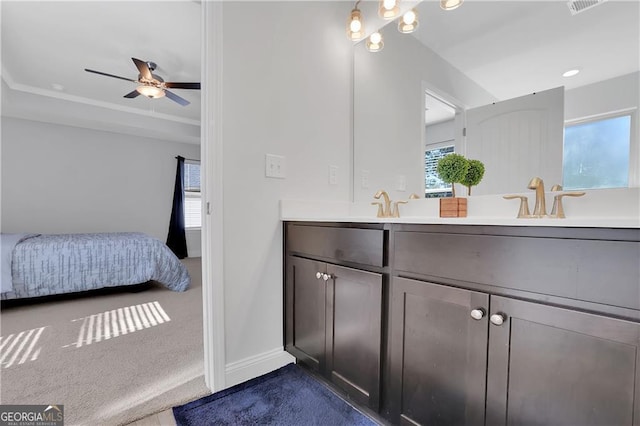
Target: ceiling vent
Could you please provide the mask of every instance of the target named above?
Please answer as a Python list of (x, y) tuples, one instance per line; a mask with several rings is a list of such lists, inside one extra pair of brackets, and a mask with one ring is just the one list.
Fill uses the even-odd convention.
[(569, 9), (572, 15), (575, 15), (588, 9), (590, 9), (603, 3), (608, 0), (572, 0), (567, 3)]

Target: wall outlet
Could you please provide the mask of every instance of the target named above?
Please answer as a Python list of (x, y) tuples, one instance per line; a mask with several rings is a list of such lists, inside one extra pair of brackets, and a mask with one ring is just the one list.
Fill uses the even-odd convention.
[(397, 182), (396, 186), (396, 190), (401, 191), (406, 191), (406, 176), (404, 175), (398, 175), (396, 181)]
[(266, 154), (265, 159), (265, 176), (272, 178), (279, 178), (284, 179), (286, 176), (286, 160), (284, 156), (275, 155), (271, 154)]
[(337, 185), (337, 180), (338, 180), (337, 176), (338, 172), (338, 166), (333, 165), (329, 165), (329, 184), (332, 185)]
[(367, 170), (362, 170), (361, 173), (361, 188), (364, 189), (368, 189), (369, 187), (369, 182), (370, 172)]

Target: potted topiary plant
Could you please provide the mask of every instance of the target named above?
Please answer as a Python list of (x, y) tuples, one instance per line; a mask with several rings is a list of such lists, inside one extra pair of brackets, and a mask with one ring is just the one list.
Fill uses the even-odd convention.
[(467, 195), (470, 196), (471, 194), (471, 187), (477, 185), (482, 180), (485, 171), (485, 167), (483, 163), (479, 160), (472, 160), (468, 160), (469, 167), (464, 177), (460, 182), (460, 183), (468, 188), (468, 192)]
[(467, 202), (466, 198), (462, 198), (456, 197), (455, 190), (455, 184), (463, 181), (469, 169), (469, 163), (465, 157), (459, 154), (452, 153), (447, 155), (439, 160), (437, 166), (437, 170), (438, 174), (443, 181), (452, 185), (452, 198), (440, 198), (440, 217), (466, 217), (467, 209)]

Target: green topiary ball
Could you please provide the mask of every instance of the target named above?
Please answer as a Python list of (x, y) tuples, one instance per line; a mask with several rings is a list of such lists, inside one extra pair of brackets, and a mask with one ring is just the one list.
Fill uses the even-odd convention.
[(478, 185), (484, 176), (485, 168), (484, 164), (478, 160), (468, 160), (469, 166), (468, 170), (464, 177), (460, 182), (463, 185), (469, 188), (472, 186)]
[(444, 182), (453, 184), (461, 182), (465, 177), (469, 168), (469, 164), (465, 157), (459, 154), (451, 153), (440, 159), (437, 164), (437, 173)]

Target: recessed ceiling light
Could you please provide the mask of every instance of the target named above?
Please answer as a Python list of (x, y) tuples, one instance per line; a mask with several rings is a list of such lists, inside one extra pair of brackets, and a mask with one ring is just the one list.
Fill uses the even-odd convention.
[(581, 71), (578, 69), (573, 69), (567, 71), (562, 74), (563, 77), (571, 77), (576, 75)]

